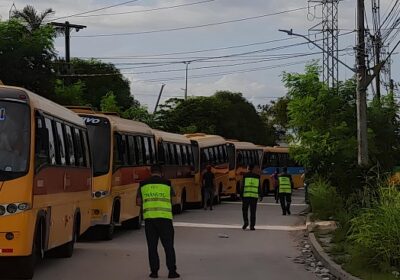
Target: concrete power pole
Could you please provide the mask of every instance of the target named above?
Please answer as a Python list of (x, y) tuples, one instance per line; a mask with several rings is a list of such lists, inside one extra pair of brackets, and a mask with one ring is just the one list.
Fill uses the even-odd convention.
[(357, 128), (358, 150), (358, 164), (361, 166), (368, 166), (368, 151), (367, 128), (367, 87), (369, 83), (368, 78), (365, 59), (366, 54), (365, 49), (365, 28), (364, 23), (365, 7), (364, 0), (357, 0), (357, 45), (356, 49), (357, 53), (357, 91), (356, 95), (357, 101)]

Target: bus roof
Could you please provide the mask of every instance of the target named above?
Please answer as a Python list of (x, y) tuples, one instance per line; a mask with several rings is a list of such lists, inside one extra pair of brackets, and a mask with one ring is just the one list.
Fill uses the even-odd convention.
[(155, 135), (157, 139), (157, 141), (161, 140), (162, 141), (177, 143), (186, 144), (191, 144), (190, 140), (183, 135), (179, 134), (171, 133), (155, 129), (153, 129)]
[(262, 150), (262, 148), (258, 146), (253, 143), (249, 142), (232, 141), (228, 141), (226, 142), (234, 145), (236, 149), (245, 150), (243, 149), (250, 150)]
[(222, 145), (226, 144), (226, 140), (222, 137), (217, 135), (210, 135), (202, 133), (196, 133), (194, 134), (185, 134), (186, 137), (191, 140), (197, 142), (199, 147), (201, 148), (213, 146)]
[(140, 122), (119, 117), (113, 114), (109, 115), (110, 114), (104, 114), (100, 112), (82, 112), (78, 114), (81, 115), (90, 115), (108, 119), (113, 128), (114, 131), (127, 132), (143, 134), (148, 135), (153, 135), (153, 131), (152, 130), (147, 124)]
[(283, 153), (287, 153), (289, 152), (289, 148), (287, 147), (275, 146), (273, 147), (264, 147), (263, 151), (266, 152)]
[(0, 98), (6, 98), (18, 100), (25, 100), (32, 108), (37, 109), (57, 117), (61, 119), (66, 120), (80, 126), (85, 126), (84, 122), (77, 114), (70, 110), (56, 103), (41, 96), (23, 88), (6, 86), (0, 86)]

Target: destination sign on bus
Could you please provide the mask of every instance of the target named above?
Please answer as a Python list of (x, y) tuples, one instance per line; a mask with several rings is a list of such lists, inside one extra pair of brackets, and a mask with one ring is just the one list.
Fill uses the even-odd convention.
[(106, 118), (102, 118), (94, 116), (81, 116), (83, 120), (84, 120), (86, 125), (106, 125), (108, 124), (108, 120)]

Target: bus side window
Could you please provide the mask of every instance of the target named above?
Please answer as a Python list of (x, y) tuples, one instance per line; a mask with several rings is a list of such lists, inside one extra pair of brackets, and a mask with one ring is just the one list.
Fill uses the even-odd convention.
[(138, 154), (138, 164), (141, 165), (144, 163), (144, 157), (143, 144), (142, 137), (140, 136), (136, 136), (136, 142)]
[(91, 159), (90, 157), (88, 135), (86, 130), (80, 130), (81, 137), (82, 147), (84, 158), (84, 166), (90, 168), (91, 164)]
[(188, 161), (187, 154), (186, 145), (182, 145), (181, 147), (182, 157), (182, 164), (186, 166), (188, 165)]
[(157, 162), (156, 154), (155, 141), (153, 137), (148, 138), (149, 140), (151, 156), (151, 160), (152, 159), (151, 163), (154, 164)]
[(54, 136), (52, 122), (50, 119), (46, 118), (45, 119), (45, 126), (47, 130), (48, 136), (48, 140), (49, 148), (48, 146), (49, 152), (49, 164), (54, 165), (56, 165), (57, 161), (56, 160), (56, 149)]
[(215, 161), (214, 152), (212, 147), (210, 147), (209, 149), (208, 147), (209, 159), (209, 160), (211, 164), (215, 164)]
[(182, 159), (181, 146), (178, 144), (175, 145), (176, 150), (177, 160), (177, 164), (180, 166), (182, 166)]
[(65, 148), (64, 138), (63, 135), (63, 131), (61, 123), (55, 121), (56, 127), (56, 137), (58, 145), (57, 146), (58, 164), (62, 165), (66, 165)]
[(225, 157), (224, 155), (222, 146), (218, 146), (218, 150), (219, 154), (220, 163), (224, 163), (225, 161)]
[(148, 137), (143, 137), (145, 156), (145, 164), (148, 165), (151, 163), (150, 152), (150, 148), (148, 140)]
[(46, 127), (45, 129), (44, 118), (39, 115), (36, 116), (35, 144), (35, 170), (49, 163), (49, 137)]
[(194, 161), (192, 151), (191, 146), (187, 146), (186, 149), (187, 147), (188, 162), (189, 165), (192, 166), (194, 165)]
[(132, 135), (128, 136), (128, 140), (129, 154), (129, 164), (131, 165), (135, 165), (137, 164), (136, 153), (134, 138), (135, 137), (131, 136)]
[(216, 145), (214, 148), (213, 146), (215, 158), (215, 163), (218, 164), (221, 162), (218, 148)]
[[(162, 145), (163, 158), (164, 162), (165, 165), (169, 165), (170, 163), (170, 154), (169, 152), (167, 143), (163, 142), (159, 142), (159, 145)], [(160, 150), (159, 151), (160, 153)]]
[(73, 135), (72, 133), (74, 143), (75, 151), (75, 162), (76, 166), (85, 166), (84, 161), (83, 149), (79, 129), (77, 128), (73, 128)]
[(67, 153), (66, 155), (68, 164), (74, 166), (75, 164), (75, 155), (73, 141), (72, 136), (71, 127), (67, 125), (65, 125), (65, 140), (67, 149)]

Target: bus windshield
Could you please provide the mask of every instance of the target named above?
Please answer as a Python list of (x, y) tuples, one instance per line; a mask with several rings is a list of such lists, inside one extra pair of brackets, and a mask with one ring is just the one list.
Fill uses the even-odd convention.
[(88, 129), (89, 141), (91, 149), (93, 165), (93, 176), (95, 177), (107, 174), (109, 172), (110, 162), (110, 141), (111, 137), (110, 124), (106, 118), (102, 118), (94, 116), (83, 116)]
[(27, 172), (29, 159), (30, 127), (30, 108), (25, 104), (9, 101), (0, 101), (0, 175), (6, 179), (12, 179), (21, 176)]

